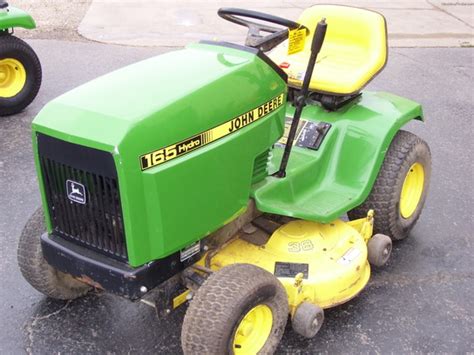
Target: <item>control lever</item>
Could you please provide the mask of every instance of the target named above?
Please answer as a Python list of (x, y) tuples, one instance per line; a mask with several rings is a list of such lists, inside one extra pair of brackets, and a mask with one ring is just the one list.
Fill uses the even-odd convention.
[(309, 92), (309, 85), (313, 72), (317, 57), (321, 49), (327, 30), (327, 24), (324, 17), (317, 25), (314, 34), (311, 47), (311, 52), (304, 78), (302, 88), (295, 100), (296, 106), (295, 113), (292, 122), (281, 163), (279, 171), (275, 175), (276, 177), (283, 178), (286, 176), (286, 169), (296, 133), (303, 109), (306, 104), (306, 100)]

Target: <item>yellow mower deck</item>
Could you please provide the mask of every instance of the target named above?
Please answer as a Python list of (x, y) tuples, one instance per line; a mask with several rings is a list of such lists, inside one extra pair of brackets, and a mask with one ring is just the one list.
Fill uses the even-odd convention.
[[(291, 314), (301, 302), (306, 301), (313, 303), (323, 308), (329, 308), (345, 302), (357, 295), (366, 285), (370, 276), (370, 268), (367, 258), (367, 247), (366, 243), (372, 234), (373, 215), (371, 211), (368, 217), (350, 222), (337, 220), (329, 224), (323, 224), (309, 221), (295, 220), (283, 225), (272, 234), (267, 243), (259, 246), (242, 239), (246, 237), (243, 232), (217, 252), (210, 260), (210, 269), (217, 270), (228, 265), (238, 263), (246, 263), (258, 266), (276, 275), (287, 291)], [(205, 265), (205, 257), (197, 264)]]

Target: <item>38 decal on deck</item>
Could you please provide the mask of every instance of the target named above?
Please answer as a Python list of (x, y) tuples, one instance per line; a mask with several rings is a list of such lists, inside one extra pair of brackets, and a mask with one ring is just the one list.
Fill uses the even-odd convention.
[(283, 105), (284, 99), (283, 93), (261, 105), (230, 120), (220, 125), (179, 142), (149, 153), (140, 156), (140, 161), (141, 169), (144, 170), (154, 167), (181, 156), (215, 141), (243, 128), (252, 123), (264, 117), (278, 108)]

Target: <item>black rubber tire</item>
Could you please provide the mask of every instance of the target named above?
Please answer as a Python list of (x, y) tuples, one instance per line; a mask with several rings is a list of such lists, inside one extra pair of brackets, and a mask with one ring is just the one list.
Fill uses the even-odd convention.
[(289, 312), (287, 295), (284, 288), (278, 279), (272, 274), (256, 266), (248, 264), (234, 264), (223, 268), (210, 276), (198, 290), (195, 297), (191, 302), (184, 319), (181, 336), (181, 342), (184, 354), (196, 354), (217, 355), (233, 353), (232, 345), (237, 326), (250, 309), (260, 304), (265, 304), (271, 309), (273, 318), (272, 329), (268, 338), (259, 353), (264, 354), (272, 354), (276, 349), (283, 335), (287, 321)]
[(392, 249), (392, 243), (391, 238), (385, 235), (381, 234), (374, 234), (370, 239), (367, 246), (368, 248), (368, 259), (370, 264), (377, 267), (380, 267), (386, 264), (386, 263), (390, 257)]
[(16, 95), (10, 98), (4, 98), (0, 97), (0, 116), (12, 115), (21, 111), (31, 103), (37, 95), (41, 85), (42, 79), (42, 70), (40, 62), (35, 52), (27, 43), (20, 39), (11, 35), (2, 35), (0, 38), (0, 59), (13, 58), (21, 62), (25, 68), (26, 72), (26, 83), (22, 90)]
[(292, 319), (292, 327), (295, 332), (307, 338), (312, 338), (318, 333), (321, 328), (324, 321), (324, 313), (323, 309), (318, 306), (308, 302), (303, 302), (297, 307)]
[[(429, 147), (426, 142), (417, 136), (407, 131), (400, 130), (394, 138), (387, 153), (377, 178), (370, 194), (363, 204), (348, 212), (348, 216), (350, 220), (366, 217), (369, 210), (373, 209), (375, 212), (374, 232), (387, 235), (393, 240), (400, 240), (406, 238), (416, 223), (420, 216), (427, 196), (431, 173), (431, 155)], [(416, 162), (423, 165), (425, 176), (423, 190), (421, 198), (415, 211), (409, 218), (404, 218), (400, 213), (399, 203), (402, 187), (407, 173), (410, 168)]]
[(63, 273), (55, 269), (48, 264), (43, 257), (40, 239), (40, 237), (46, 230), (44, 219), (44, 214), (42, 208), (38, 208), (32, 215), (23, 229), (19, 242), (17, 256), (19, 266), (22, 274), (26, 281), (38, 291), (51, 298), (63, 300), (71, 300), (85, 295), (91, 288), (91, 287), (73, 278), (71, 275)]

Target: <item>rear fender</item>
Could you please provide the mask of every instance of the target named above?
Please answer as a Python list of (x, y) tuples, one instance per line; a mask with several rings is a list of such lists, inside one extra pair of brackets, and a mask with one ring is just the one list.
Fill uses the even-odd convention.
[(32, 29), (36, 28), (36, 24), (32, 17), (26, 12), (20, 9), (13, 7), (8, 7), (5, 12), (0, 12), (0, 31), (2, 31), (17, 27), (28, 29)]
[[(253, 186), (253, 196), (260, 211), (288, 216), (325, 223), (330, 222), (362, 203), (369, 195), (390, 145), (397, 132), (412, 119), (423, 120), (422, 106), (414, 102), (388, 93), (364, 92), (359, 99), (339, 110), (330, 112), (319, 106), (313, 105), (306, 106), (302, 116), (302, 120), (327, 122), (332, 126), (318, 151), (294, 146), (287, 168), (287, 175), (284, 179), (268, 176), (263, 182)], [(269, 172), (277, 172), (284, 149), (277, 146), (273, 151)], [(295, 108), (288, 104), (287, 115), (292, 117)]]

